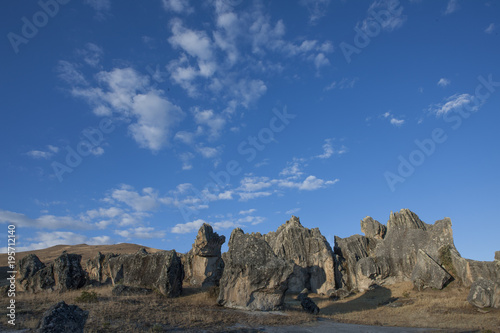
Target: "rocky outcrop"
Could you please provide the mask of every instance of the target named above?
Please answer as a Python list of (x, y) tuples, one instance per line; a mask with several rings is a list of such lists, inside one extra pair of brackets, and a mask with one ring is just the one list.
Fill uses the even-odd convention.
[(85, 285), (87, 281), (86, 273), (82, 268), (80, 262), (82, 256), (75, 254), (69, 254), (64, 251), (53, 263), (46, 265), (41, 262), (36, 255), (31, 254), (20, 260), (19, 265), (19, 271), (17, 277), (17, 282), (20, 290), (26, 291), (34, 293), (46, 290), (52, 290), (63, 291), (79, 289)]
[(87, 271), (89, 279), (97, 282), (101, 284), (111, 283), (111, 276), (109, 271), (107, 268), (109, 259), (116, 257), (119, 255), (111, 253), (103, 254), (99, 252), (94, 258), (88, 259), (85, 266), (85, 270)]
[(186, 254), (181, 256), (182, 262), (184, 267), (185, 275), (184, 282), (191, 286), (202, 287), (218, 286), (224, 267), (224, 263), (221, 257), (221, 247), (225, 240), (225, 236), (220, 236), (213, 231), (212, 227), (208, 224), (203, 224), (200, 228), (191, 250)]
[(380, 239), (384, 239), (385, 236), (387, 231), (387, 227), (376, 220), (368, 216), (361, 220), (361, 230), (365, 235), (365, 236), (369, 238)]
[(246, 234), (239, 228), (233, 230), (228, 245), (230, 250), (223, 256), (225, 267), (220, 283), (220, 291), (218, 299), (218, 303), (227, 307), (251, 310), (260, 310), (265, 311), (278, 309), (282, 306), (285, 292), (288, 287), (288, 280), (293, 271), (293, 263), (277, 256), (262, 236), (251, 234)]
[(132, 287), (123, 285), (119, 284), (121, 285), (116, 285), (112, 290), (112, 295), (115, 296), (128, 296), (141, 295), (145, 295), (152, 294), (153, 290), (146, 288), (136, 287)]
[(500, 261), (500, 251), (496, 251), (495, 254), (495, 258), (494, 256), (495, 260), (496, 261)]
[(81, 255), (73, 254), (68, 254), (65, 250), (60, 257), (55, 259), (53, 272), (54, 272), (55, 289), (60, 291), (73, 290), (81, 288), (85, 285), (87, 280), (86, 273), (81, 266)]
[(491, 262), (487, 261), (478, 261), (462, 258), (456, 249), (450, 249), (450, 256), (454, 271), (454, 276), (465, 286), (469, 287), (480, 278), (493, 281), (500, 280), (500, 261), (496, 260)]
[(415, 266), (413, 270), (411, 279), (413, 283), (414, 287), (420, 291), (426, 288), (441, 289), (447, 285), (448, 283), (452, 281), (453, 277), (440, 265), (426, 253), (420, 248), (417, 257), (417, 261)]
[(38, 332), (43, 333), (63, 333), (67, 332), (78, 333), (83, 333), (85, 324), (88, 317), (88, 311), (84, 311), (75, 305), (67, 305), (63, 300), (50, 308), (45, 312), (40, 322)]
[(332, 248), (326, 239), (321, 233), (318, 228), (309, 229), (302, 226), (298, 217), (292, 216), (291, 219), (279, 227), (276, 232), (270, 232), (263, 236), (265, 240), (271, 247), (277, 256), (286, 260), (292, 260), (296, 265), (288, 284), (290, 292), (299, 292), (305, 288), (315, 293), (326, 294), (328, 290), (335, 289), (334, 260)]
[(110, 273), (113, 285), (119, 282), (129, 286), (155, 289), (167, 297), (176, 297), (180, 295), (182, 291), (183, 270), (180, 258), (174, 250), (170, 251), (162, 251), (150, 254), (144, 249), (140, 249), (137, 253), (117, 256), (109, 259), (106, 268)]
[(467, 301), (472, 305), (479, 308), (491, 307), (500, 308), (500, 283), (496, 283), (490, 280), (482, 278), (478, 278), (472, 285), (468, 296)]

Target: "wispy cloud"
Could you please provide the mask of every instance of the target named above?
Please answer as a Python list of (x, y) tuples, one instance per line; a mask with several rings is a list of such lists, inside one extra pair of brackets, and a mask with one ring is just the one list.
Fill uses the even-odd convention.
[(79, 244), (98, 245), (111, 244), (112, 240), (109, 236), (103, 236), (91, 237), (66, 231), (54, 231), (50, 232), (37, 232), (36, 237), (24, 239), (22, 244), (29, 244), (25, 246), (21, 246), (16, 249), (19, 251), (27, 251), (43, 249), (58, 245), (75, 245)]
[(403, 125), (405, 121), (404, 119), (399, 119), (390, 112), (386, 112), (381, 116), (384, 118), (388, 119), (390, 124), (395, 126), (398, 127)]
[(437, 85), (443, 87), (449, 86), (448, 85), (452, 82), (449, 79), (445, 78), (441, 78), (438, 82)]
[(323, 17), (327, 14), (327, 10), (330, 3), (330, 0), (299, 0), (299, 4), (307, 8), (309, 15), (309, 20), (311, 24), (315, 24)]
[(446, 8), (443, 14), (446, 15), (448, 15), (457, 11), (460, 7), (457, 0), (449, 0)]
[(137, 228), (132, 228), (124, 230), (116, 230), (115, 233), (116, 234), (125, 238), (130, 239), (138, 238), (139, 239), (144, 239), (161, 238), (165, 236), (165, 231), (157, 230), (153, 227), (135, 227)]
[[(445, 99), (442, 103), (434, 104), (430, 105), (428, 109), (432, 114), (433, 112), (436, 116), (440, 116), (447, 113), (457, 109), (465, 107), (469, 107), (473, 111), (478, 111), (479, 106), (475, 104), (476, 99), (474, 96), (464, 93), (466, 94), (455, 94)], [(469, 106), (470, 104), (474, 104), (473, 106)]]
[(53, 156), (59, 152), (59, 148), (55, 146), (49, 145), (48, 145), (46, 150), (32, 150), (27, 152), (26, 154), (31, 157), (37, 159), (49, 159)]
[(492, 34), (495, 30), (496, 27), (494, 23), (491, 23), (484, 31), (485, 33)]
[(359, 78), (357, 77), (353, 77), (355, 78), (343, 78), (339, 81), (334, 81), (330, 84), (324, 88), (324, 91), (328, 91), (336, 89), (341, 89), (339, 90), (348, 89), (352, 89), (358, 80)]

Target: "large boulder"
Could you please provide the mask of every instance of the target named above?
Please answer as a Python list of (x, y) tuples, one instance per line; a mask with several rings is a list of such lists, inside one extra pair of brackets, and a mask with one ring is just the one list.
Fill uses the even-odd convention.
[(85, 285), (87, 280), (86, 273), (83, 269), (81, 265), (81, 255), (75, 254), (68, 254), (65, 250), (59, 257), (55, 259), (53, 268), (55, 285), (55, 289), (61, 291), (73, 290), (81, 288)]
[(218, 299), (218, 303), (227, 307), (251, 310), (259, 310), (266, 311), (279, 309), (283, 305), (284, 295), (288, 287), (288, 280), (293, 271), (293, 263), (277, 256), (261, 234), (246, 234), (239, 228), (233, 230), (228, 244), (229, 250), (223, 256), (225, 267), (220, 283), (220, 291)]
[[(46, 267), (39, 259), (35, 254), (30, 254), (19, 260), (18, 266), (18, 270), (16, 278), (18, 289), (22, 291), (29, 291), (34, 292), (39, 288), (39, 284), (35, 283), (36, 278), (34, 278), (38, 272)], [(52, 286), (54, 282), (53, 281), (48, 285)]]
[(109, 271), (107, 268), (109, 259), (116, 257), (119, 255), (111, 253), (103, 254), (99, 251), (98, 254), (93, 258), (87, 260), (85, 267), (85, 269), (88, 274), (88, 278), (93, 281), (95, 281), (101, 284), (111, 283), (111, 276)]
[(224, 267), (224, 263), (221, 257), (221, 247), (225, 240), (225, 236), (220, 236), (213, 231), (212, 227), (208, 224), (203, 224), (200, 228), (191, 250), (186, 254), (181, 256), (182, 262), (184, 267), (185, 275), (184, 282), (192, 286), (203, 287), (218, 286)]
[(326, 239), (321, 233), (318, 228), (309, 229), (302, 226), (298, 217), (292, 216), (291, 219), (279, 227), (276, 232), (270, 232), (264, 236), (265, 241), (269, 244), (277, 256), (284, 259), (293, 261), (296, 265), (288, 284), (290, 292), (299, 292), (305, 288), (315, 293), (326, 294), (328, 290), (335, 289), (334, 261), (332, 248)]
[(500, 284), (483, 278), (478, 278), (472, 285), (470, 291), (468, 295), (467, 300), (470, 304), (479, 308), (489, 307), (493, 307), (500, 308)]
[(88, 311), (84, 311), (75, 305), (67, 305), (63, 300), (50, 308), (44, 313), (39, 325), (38, 333), (65, 333), (69, 332), (76, 333), (83, 333), (85, 324), (88, 317)]
[(417, 261), (412, 273), (412, 277), (411, 277), (414, 287), (420, 291), (426, 288), (441, 289), (454, 279), (441, 265), (440, 265), (426, 253), (420, 248), (417, 257)]
[(500, 261), (500, 251), (496, 251), (495, 254), (495, 258), (494, 256), (495, 260), (496, 261)]
[(297, 296), (297, 300), (299, 300), (302, 308), (305, 311), (312, 314), (317, 315), (320, 311), (319, 307), (316, 304), (312, 299), (308, 297), (308, 293), (306, 288)]
[(113, 285), (119, 282), (129, 286), (155, 289), (167, 297), (176, 297), (180, 295), (182, 291), (183, 270), (181, 262), (175, 250), (169, 251), (162, 251), (150, 254), (144, 248), (133, 254), (126, 254), (108, 259), (107, 268), (110, 273)]

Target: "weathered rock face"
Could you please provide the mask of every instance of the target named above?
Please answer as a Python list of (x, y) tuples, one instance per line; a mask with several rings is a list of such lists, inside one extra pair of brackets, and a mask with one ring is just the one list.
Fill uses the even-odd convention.
[(472, 305), (480, 308), (489, 307), (493, 307), (500, 308), (500, 284), (492, 281), (481, 278), (478, 278), (472, 285), (468, 296), (467, 301)]
[(88, 259), (85, 268), (88, 274), (89, 279), (97, 282), (103, 284), (107, 283), (111, 283), (111, 276), (109, 271), (107, 268), (109, 259), (116, 257), (119, 255), (111, 253), (103, 254), (99, 252), (93, 259)]
[(69, 254), (64, 251), (62, 255), (55, 259), (54, 264), (54, 276), (55, 286), (57, 290), (62, 291), (78, 289), (84, 286), (87, 280), (86, 276), (86, 272), (82, 268), (80, 263), (81, 261), (81, 255), (73, 254)]
[(335, 289), (335, 280), (333, 252), (330, 245), (326, 239), (321, 233), (318, 228), (309, 229), (302, 226), (298, 217), (292, 216), (292, 218), (284, 224), (280, 226), (276, 232), (270, 232), (263, 236), (265, 240), (271, 247), (276, 255), (281, 258), (294, 261), (296, 265), (288, 284), (290, 292), (299, 292), (305, 288), (315, 293), (326, 294), (328, 290)]
[(183, 271), (181, 261), (174, 250), (170, 251), (162, 251), (150, 254), (143, 249), (134, 254), (121, 255), (109, 259), (107, 264), (112, 280), (113, 285), (122, 281), (125, 285), (155, 289), (168, 297), (176, 297), (180, 295), (182, 290)]
[(233, 230), (228, 244), (229, 250), (223, 257), (225, 266), (220, 285), (220, 293), (218, 299), (218, 303), (227, 307), (254, 310), (266, 311), (279, 309), (283, 305), (284, 294), (288, 287), (288, 280), (293, 271), (293, 263), (276, 256), (272, 249), (262, 236), (251, 234), (246, 234), (238, 228)]
[(184, 281), (191, 286), (203, 287), (218, 286), (224, 267), (224, 263), (221, 257), (221, 247), (225, 240), (225, 236), (220, 236), (214, 232), (211, 226), (207, 224), (203, 224), (198, 233), (192, 248), (187, 254), (181, 256), (185, 273), (185, 277)]
[(500, 251), (496, 251), (495, 254), (495, 261), (500, 261)]
[(495, 260), (490, 262), (486, 261), (478, 261), (462, 258), (456, 249), (454, 248), (449, 250), (449, 255), (453, 269), (452, 275), (457, 279), (465, 286), (469, 287), (476, 281), (481, 278), (493, 281), (500, 280), (500, 261)]
[(379, 239), (383, 239), (385, 236), (387, 231), (387, 227), (376, 220), (368, 216), (361, 220), (361, 230), (365, 235), (366, 237), (370, 238)]
[(426, 288), (442, 289), (444, 287), (453, 279), (451, 275), (433, 259), (426, 253), (420, 248), (417, 257), (417, 261), (412, 273), (412, 277), (411, 278), (415, 288), (416, 288), (420, 291)]
[(62, 291), (78, 289), (84, 286), (87, 282), (86, 273), (80, 265), (81, 255), (71, 254), (64, 252), (54, 262), (46, 266), (33, 254), (27, 256), (20, 261), (19, 266), (19, 271), (17, 277), (17, 283), (21, 290), (35, 293), (46, 290), (55, 290)]
[(88, 311), (84, 311), (75, 305), (68, 305), (63, 301), (61, 301), (45, 312), (40, 322), (38, 332), (43, 333), (64, 333), (66, 332), (83, 333), (85, 324), (88, 317)]

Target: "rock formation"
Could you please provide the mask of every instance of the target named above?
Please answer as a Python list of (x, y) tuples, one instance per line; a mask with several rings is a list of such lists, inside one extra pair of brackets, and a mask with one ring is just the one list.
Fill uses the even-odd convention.
[(36, 255), (31, 254), (20, 260), (19, 265), (19, 271), (17, 277), (17, 282), (20, 290), (27, 291), (35, 293), (40, 291), (49, 290), (53, 290), (62, 291), (78, 289), (84, 286), (87, 282), (86, 273), (82, 268), (80, 263), (81, 259), (80, 255), (63, 252), (55, 261), (47, 266), (40, 261)]
[(176, 297), (180, 295), (182, 290), (183, 271), (181, 261), (175, 250), (169, 251), (162, 251), (150, 254), (144, 249), (140, 249), (137, 253), (133, 254), (120, 255), (115, 257), (109, 258), (106, 269), (109, 271), (113, 285), (119, 282), (129, 286), (155, 289), (167, 297)]
[(208, 224), (203, 224), (199, 230), (191, 250), (186, 254), (181, 256), (184, 268), (185, 274), (184, 282), (192, 286), (201, 287), (218, 286), (224, 267), (224, 263), (221, 257), (221, 247), (225, 240), (225, 236), (220, 236), (213, 231), (212, 227)]
[(85, 266), (85, 270), (87, 271), (89, 279), (96, 282), (100, 284), (111, 283), (111, 276), (108, 267), (108, 262), (110, 258), (113, 258), (119, 255), (111, 253), (105, 254), (101, 254), (103, 253), (99, 252), (93, 259), (88, 259)]
[(297, 296), (297, 300), (299, 300), (304, 311), (305, 311), (312, 314), (317, 315), (320, 311), (319, 307), (314, 302), (311, 298), (308, 297), (308, 291), (309, 290), (305, 289)]
[(116, 285), (112, 290), (112, 295), (115, 296), (126, 296), (143, 295), (147, 295), (153, 293), (153, 290), (146, 288), (136, 287), (132, 287), (123, 285), (119, 284), (121, 285)]
[(472, 284), (467, 300), (471, 305), (481, 308), (487, 307), (491, 307), (500, 308), (500, 282), (495, 283), (495, 282), (480, 277)]
[(451, 220), (447, 218), (437, 221), (433, 225), (425, 223), (414, 213), (407, 209), (403, 209), (399, 212), (391, 213), (386, 228), (372, 217), (367, 217), (361, 221), (361, 228), (365, 236), (356, 235), (343, 239), (336, 237), (334, 250), (336, 255), (336, 272), (337, 287), (345, 286), (350, 290), (354, 289), (365, 290), (374, 284), (387, 283), (404, 280), (412, 280), (418, 289), (427, 287), (442, 288), (453, 278), (463, 285), (469, 286), (479, 278), (495, 281), (500, 278), (500, 261), (482, 262), (462, 258), (454, 246)]
[(447, 285), (453, 279), (451, 275), (440, 265), (426, 253), (420, 248), (417, 257), (416, 265), (413, 270), (411, 279), (414, 285), (414, 287), (420, 291), (426, 288), (441, 289)]
[(265, 311), (278, 309), (283, 305), (284, 294), (288, 287), (288, 280), (293, 271), (293, 263), (276, 256), (272, 249), (260, 234), (246, 234), (238, 228), (233, 230), (228, 245), (230, 250), (223, 256), (225, 267), (220, 283), (220, 291), (218, 299), (218, 303), (227, 307), (251, 310), (261, 310)]
[(67, 305), (63, 300), (50, 308), (45, 312), (40, 322), (38, 332), (43, 333), (62, 333), (66, 332), (79, 333), (84, 333), (84, 326), (88, 317), (88, 311), (84, 311), (75, 305)]
[(326, 239), (321, 233), (318, 228), (309, 229), (302, 226), (298, 217), (292, 216), (291, 219), (279, 227), (276, 232), (270, 232), (264, 236), (265, 241), (269, 244), (277, 256), (286, 260), (292, 260), (296, 265), (288, 284), (290, 292), (299, 292), (306, 288), (312, 292), (326, 294), (328, 290), (335, 289), (334, 261), (332, 248)]

